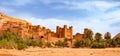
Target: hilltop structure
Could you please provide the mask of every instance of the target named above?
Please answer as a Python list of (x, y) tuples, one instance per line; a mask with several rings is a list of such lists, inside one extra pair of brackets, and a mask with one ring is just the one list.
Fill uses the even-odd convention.
[(6, 30), (7, 29), (9, 28), (10, 30), (20, 36), (24, 39), (27, 38), (32, 37), (37, 40), (38, 39), (43, 38), (47, 41), (50, 42), (54, 42), (65, 38), (72, 39), (79, 38), (83, 38), (83, 35), (85, 34), (81, 34), (79, 33), (73, 36), (72, 32), (73, 32), (72, 28), (74, 27), (70, 26), (68, 29), (66, 24), (65, 26), (64, 24), (63, 28), (59, 26), (56, 27), (56, 32), (51, 31), (51, 30), (44, 27), (42, 27), (39, 25), (33, 25), (30, 23), (24, 20), (18, 18), (14, 18), (9, 16), (3, 15), (5, 14), (0, 13), (0, 34), (3, 34)]

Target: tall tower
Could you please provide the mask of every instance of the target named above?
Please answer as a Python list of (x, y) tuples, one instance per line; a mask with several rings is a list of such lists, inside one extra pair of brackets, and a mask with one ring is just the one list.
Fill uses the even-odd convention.
[(60, 28), (58, 25), (56, 28), (56, 35), (57, 37), (61, 37)]
[(68, 31), (67, 33), (68, 28), (67, 30), (67, 25), (64, 25), (63, 32), (63, 37), (67, 37)]
[(73, 38), (73, 30), (72, 32), (73, 27), (71, 26), (69, 27), (70, 33), (70, 38)]
[(62, 28), (58, 26), (56, 28), (56, 33), (57, 37), (61, 37), (68, 38), (72, 38), (73, 34), (72, 36), (72, 27), (71, 25), (68, 29), (66, 24), (65, 26), (64, 24), (63, 28)]

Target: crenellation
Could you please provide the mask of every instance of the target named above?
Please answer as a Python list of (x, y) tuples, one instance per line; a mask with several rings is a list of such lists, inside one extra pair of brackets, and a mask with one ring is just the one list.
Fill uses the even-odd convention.
[(67, 29), (67, 25), (64, 25), (64, 29)]
[(56, 33), (57, 37), (62, 38), (71, 38), (72, 36), (72, 26), (68, 28), (67, 29), (67, 25), (63, 25), (65, 26), (62, 28), (58, 26), (56, 28)]

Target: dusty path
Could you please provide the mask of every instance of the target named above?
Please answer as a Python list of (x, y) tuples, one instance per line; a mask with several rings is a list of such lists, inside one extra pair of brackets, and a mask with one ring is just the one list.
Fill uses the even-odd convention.
[(29, 48), (25, 50), (21, 50), (9, 49), (0, 49), (0, 56), (120, 56), (120, 48), (112, 48), (98, 49), (80, 48), (77, 49), (73, 48), (45, 48), (43, 49), (39, 48), (35, 47), (37, 48)]

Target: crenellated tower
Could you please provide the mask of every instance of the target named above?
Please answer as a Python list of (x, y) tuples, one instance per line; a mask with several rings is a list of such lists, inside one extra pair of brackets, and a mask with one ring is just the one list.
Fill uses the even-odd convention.
[(56, 33), (57, 37), (62, 38), (72, 38), (73, 34), (72, 36), (72, 28), (74, 27), (70, 26), (68, 29), (66, 24), (65, 26), (64, 24), (64, 27), (62, 28), (58, 26), (56, 28)]

